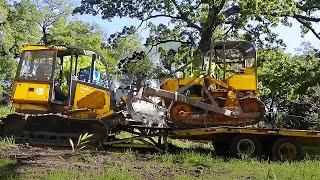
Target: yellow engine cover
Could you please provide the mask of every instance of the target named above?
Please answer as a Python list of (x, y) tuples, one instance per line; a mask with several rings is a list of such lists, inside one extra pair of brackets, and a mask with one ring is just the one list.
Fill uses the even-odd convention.
[(244, 91), (257, 91), (257, 83), (255, 75), (245, 74), (241, 75), (234, 75), (227, 79), (227, 84), (237, 90)]
[(93, 87), (92, 86), (79, 83), (77, 83), (74, 98), (73, 106), (73, 110), (88, 109), (94, 111), (94, 112), (97, 116), (98, 117), (104, 117), (113, 114), (113, 110), (111, 108), (111, 98), (110, 93), (105, 90)]
[(19, 112), (27, 112), (40, 111), (44, 112), (48, 111), (49, 98), (50, 90), (50, 84), (48, 83), (25, 82), (15, 82), (13, 88), (12, 99), (13, 107)]
[(17, 82), (14, 84), (12, 100), (14, 102), (21, 103), (25, 103), (44, 104), (48, 104), (49, 100), (50, 88), (50, 84), (46, 83), (40, 84), (41, 83), (25, 82)]

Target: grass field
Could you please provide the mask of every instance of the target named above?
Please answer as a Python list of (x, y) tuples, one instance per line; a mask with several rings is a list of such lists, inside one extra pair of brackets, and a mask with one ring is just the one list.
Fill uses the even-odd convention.
[[(8, 138), (0, 140), (0, 179), (43, 179), (56, 180), (65, 179), (69, 180), (96, 179), (122, 179), (126, 180), (131, 179), (234, 179), (319, 179), (320, 175), (320, 157), (319, 148), (310, 148), (306, 149), (307, 155), (304, 160), (290, 163), (282, 163), (265, 160), (251, 159), (248, 158), (240, 159), (227, 158), (215, 156), (212, 145), (205, 143), (197, 143), (189, 141), (170, 140), (170, 146), (177, 149), (173, 152), (165, 154), (161, 154), (147, 150), (141, 151), (126, 149), (109, 149), (105, 151), (92, 151), (88, 150), (79, 152), (74, 152), (69, 149), (52, 149), (48, 147), (31, 147), (24, 145), (15, 144), (14, 139)], [(0, 108), (0, 116), (10, 113), (11, 108)]]
[[(239, 159), (216, 157), (211, 150), (205, 149), (201, 152), (199, 148), (195, 149), (193, 147), (184, 149), (175, 153), (161, 154), (148, 151), (139, 151), (127, 149), (122, 149), (98, 152), (89, 151), (85, 151), (74, 153), (68, 150), (51, 150), (47, 152), (47, 148), (43, 148), (32, 150), (32, 148), (26, 149), (10, 144), (10, 146), (5, 146), (1, 145), (0, 175), (0, 179), (50, 179), (55, 180), (66, 179), (70, 180), (89, 179), (199, 179), (297, 179), (318, 179), (320, 176), (320, 161), (318, 157), (313, 155), (301, 161), (289, 163), (272, 162), (272, 161), (253, 159)], [(11, 150), (13, 153), (6, 153)]]
[(0, 106), (0, 117), (3, 117), (11, 113), (12, 112), (13, 112), (12, 108), (9, 106)]

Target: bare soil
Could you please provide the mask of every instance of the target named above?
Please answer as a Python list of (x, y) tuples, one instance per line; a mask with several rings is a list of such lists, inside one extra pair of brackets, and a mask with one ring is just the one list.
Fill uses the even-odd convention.
[(27, 145), (18, 145), (13, 148), (0, 148), (0, 158), (10, 158), (13, 162), (13, 167), (11, 168), (15, 176), (19, 177), (23, 177), (23, 175), (28, 174), (28, 178), (38, 178), (40, 173), (42, 176), (60, 170), (67, 170), (84, 171), (92, 173), (101, 173), (107, 170), (107, 168), (120, 168), (117, 170), (121, 171), (123, 167), (127, 171), (132, 172), (144, 179), (156, 179), (160, 177), (167, 179), (171, 179), (177, 174), (188, 174), (196, 177), (203, 171), (204, 167), (196, 167), (192, 169), (184, 168), (180, 167), (172, 168), (169, 166), (146, 165), (149, 167), (145, 168), (146, 164), (151, 163), (159, 158), (160, 155), (149, 153), (134, 153), (118, 152), (96, 151), (77, 151), (73, 152), (72, 150), (66, 148), (48, 147), (34, 147)]

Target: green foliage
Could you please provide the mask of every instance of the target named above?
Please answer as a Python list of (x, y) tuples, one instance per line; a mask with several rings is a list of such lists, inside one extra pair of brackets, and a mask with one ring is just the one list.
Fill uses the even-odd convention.
[(0, 82), (2, 82), (1, 86), (0, 87), (0, 93), (5, 92), (9, 92), (9, 91), (11, 87), (12, 79), (14, 78), (16, 69), (17, 67), (17, 63), (18, 62), (14, 61), (12, 54), (8, 55), (0, 56)]
[(87, 146), (90, 142), (91, 138), (93, 135), (93, 134), (84, 133), (86, 134), (82, 134), (79, 136), (76, 146), (73, 142), (72, 139), (69, 139), (69, 141), (73, 151), (77, 150), (81, 150), (87, 147)]
[[(314, 53), (310, 52), (299, 56), (292, 56), (279, 49), (264, 49), (259, 51), (258, 56), (258, 71), (260, 91), (259, 92), (260, 98), (264, 101), (270, 115), (276, 115), (275, 120), (278, 121), (285, 118), (288, 114), (300, 116), (304, 116), (306, 112), (301, 104), (314, 104), (319, 97), (316, 92), (316, 88), (320, 84), (319, 80), (320, 76), (320, 63), (319, 58), (316, 57)], [(299, 105), (301, 110), (297, 110)]]
[(197, 76), (201, 74), (202, 55), (200, 51), (196, 51), (192, 46), (188, 46), (182, 45), (184, 46), (180, 46), (177, 50), (170, 49), (168, 50), (165, 48), (160, 47), (158, 50), (160, 54), (160, 59), (156, 72), (156, 79), (161, 79), (167, 77), (193, 77)]
[(306, 95), (310, 95), (314, 94), (312, 87), (316, 86), (319, 82), (318, 79), (320, 75), (320, 66), (319, 59), (312, 55), (291, 57), (287, 54), (280, 50), (261, 50), (259, 53), (258, 64), (259, 62), (259, 76), (261, 84), (262, 90), (259, 94), (263, 97), (271, 97), (274, 99), (278, 99), (278, 101), (287, 99), (288, 100), (298, 100), (300, 96)]
[(82, 22), (83, 21), (72, 21), (70, 22), (63, 19), (58, 21), (57, 21), (51, 29), (50, 31), (50, 35), (54, 45), (63, 45), (67, 46), (70, 45), (77, 46), (85, 48), (89, 48), (97, 50), (99, 50), (101, 47), (102, 42), (103, 38), (103, 34), (99, 27), (97, 26)]
[(3, 117), (7, 116), (9, 114), (13, 113), (13, 111), (12, 107), (8, 106), (0, 106), (0, 118)]
[[(106, 51), (107, 57), (109, 57), (108, 61), (113, 62), (119, 62), (120, 58), (121, 59), (129, 58), (132, 59), (134, 55), (134, 53), (138, 53), (142, 52), (143, 47), (140, 36), (135, 33), (130, 35), (126, 37), (120, 37), (115, 38), (113, 43), (109, 44), (109, 48)], [(145, 75), (149, 78), (152, 78), (154, 74), (154, 65), (148, 57), (147, 56), (141, 59), (134, 59), (134, 62), (129, 62), (125, 64), (126, 71), (124, 75), (130, 78), (134, 77), (135, 74), (141, 73)], [(115, 64), (110, 69), (112, 73), (116, 73), (120, 70), (115, 68), (113, 68), (117, 65)]]
[[(141, 25), (136, 28), (139, 28), (144, 25), (150, 30), (150, 34), (147, 40), (147, 45), (156, 46), (162, 43), (173, 42), (179, 42), (185, 44), (198, 45), (198, 48), (205, 54), (208, 50), (212, 40), (223, 39), (240, 36), (251, 41), (255, 41), (260, 44), (266, 41), (272, 43), (283, 45), (283, 42), (277, 38), (277, 34), (273, 33), (270, 29), (281, 23), (287, 26), (291, 25), (288, 21), (289, 16), (297, 19), (302, 25), (310, 30), (308, 27), (312, 27), (310, 23), (320, 21), (316, 14), (319, 10), (319, 3), (315, 1), (308, 1), (302, 0), (298, 1), (290, 0), (285, 0), (281, 1), (275, 0), (241, 0), (237, 1), (229, 0), (208, 1), (170, 0), (156, 1), (158, 0), (146, 0), (128, 1), (124, 0), (116, 1), (101, 1), (83, 0), (80, 7), (75, 8), (74, 13), (87, 14), (92, 14), (94, 15), (101, 14), (103, 19), (111, 20), (116, 17), (121, 17), (135, 18), (141, 21)], [(131, 33), (135, 31), (135, 27), (125, 27), (120, 34), (124, 34)], [(164, 23), (153, 23), (152, 19), (160, 19)]]
[(10, 179), (10, 180), (14, 179), (20, 179), (17, 176), (17, 175), (14, 170), (14, 164), (12, 160), (8, 158), (1, 158), (0, 161), (0, 179), (7, 179), (5, 180)]
[[(32, 44), (38, 42), (40, 35), (37, 25), (37, 21), (40, 19), (40, 15), (38, 9), (32, 4), (29, 1), (23, 0), (18, 3), (16, 2), (11, 5), (6, 4), (7, 12), (6, 18), (4, 20), (4, 25), (0, 26), (0, 30), (4, 32), (0, 43), (0, 53), (3, 57), (3, 55), (18, 55), (20, 52), (20, 48), (23, 44), (30, 43)], [(28, 29), (28, 31), (25, 30)]]
[[(2, 24), (0, 21), (0, 80), (1, 84), (0, 88), (0, 92), (8, 92), (11, 87), (12, 80), (15, 74), (16, 67), (16, 63), (13, 58), (20, 54), (20, 49), (23, 44), (30, 43), (32, 44), (37, 42), (39, 40), (40, 34), (37, 27), (37, 22), (40, 18), (39, 12), (35, 6), (28, 1), (22, 0), (23, 1), (12, 3), (14, 4), (8, 4), (7, 1), (0, 1), (0, 17)], [(28, 29), (28, 31), (25, 30)]]
[(68, 4), (66, 0), (32, 0), (33, 4), (35, 4), (40, 12), (41, 18), (38, 22), (38, 24), (40, 28), (42, 36), (41, 41), (41, 43), (48, 45), (53, 43), (52, 37), (50, 35), (51, 28), (53, 27), (56, 22), (61, 21), (66, 21), (69, 16), (70, 16), (72, 11), (72, 7)]

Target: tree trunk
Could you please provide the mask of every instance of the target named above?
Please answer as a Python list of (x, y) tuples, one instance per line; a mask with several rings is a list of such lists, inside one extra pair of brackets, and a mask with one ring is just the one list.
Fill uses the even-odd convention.
[(206, 32), (205, 30), (202, 34), (201, 39), (199, 44), (199, 48), (203, 54), (204, 56), (210, 49), (211, 45), (211, 41), (213, 33), (212, 31), (208, 30)]
[(46, 31), (46, 27), (44, 25), (42, 28), (42, 33), (43, 35), (42, 40), (45, 45), (49, 45), (48, 39), (48, 35)]

